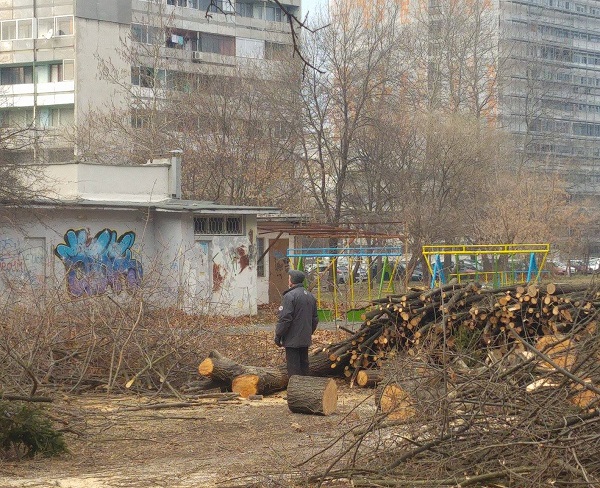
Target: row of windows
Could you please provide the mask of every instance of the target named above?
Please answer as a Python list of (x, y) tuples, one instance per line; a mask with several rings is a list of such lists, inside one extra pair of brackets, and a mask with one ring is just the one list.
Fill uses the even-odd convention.
[(581, 3), (576, 2), (569, 0), (530, 0), (529, 3), (535, 5), (571, 11), (582, 14), (587, 14), (593, 16), (600, 17), (600, 7), (588, 5)]
[(244, 235), (244, 220), (242, 216), (212, 216), (210, 217), (194, 217), (194, 233), (197, 235)]
[(549, 110), (567, 112), (571, 113), (576, 112), (580, 112), (595, 113), (600, 114), (600, 105), (571, 102), (570, 101), (550, 100), (545, 99), (547, 100), (542, 100), (542, 107)]
[(546, 46), (538, 46), (530, 44), (527, 49), (527, 55), (555, 61), (585, 65), (600, 66), (600, 52), (578, 51), (563, 47), (544, 45)]
[(22, 128), (30, 126), (34, 126), (38, 128), (55, 128), (67, 126), (71, 126), (74, 122), (74, 109), (72, 105), (65, 107), (40, 107), (36, 108), (35, 123), (34, 125), (34, 113), (32, 108), (22, 109), (6, 109), (0, 110), (0, 127), (5, 128)]
[(531, 145), (529, 152), (533, 154), (553, 154), (563, 156), (572, 156), (596, 158), (600, 157), (600, 149), (576, 146), (572, 146), (563, 144), (543, 143), (536, 143)]
[(67, 16), (61, 16), (42, 18), (32, 18), (12, 20), (7, 20), (0, 22), (0, 40), (5, 41), (23, 39), (44, 38), (48, 39), (53, 37), (70, 36), (74, 34), (74, 18), (71, 14)]
[(134, 41), (151, 44), (156, 43), (172, 49), (180, 49), (185, 51), (211, 53), (229, 56), (235, 56), (259, 59), (275, 59), (286, 49), (286, 45), (262, 40), (241, 38), (180, 29), (170, 29), (163, 31), (157, 27), (141, 24), (132, 24), (131, 35)]
[(554, 37), (565, 39), (577, 39), (592, 42), (600, 42), (600, 34), (594, 33), (583, 32), (560, 27), (545, 25), (541, 25), (531, 24), (531, 28), (533, 31), (537, 31), (543, 34), (550, 35)]
[[(276, 22), (282, 22), (287, 21), (285, 13), (281, 8), (274, 4), (270, 4), (243, 2), (235, 2), (235, 14), (240, 16)], [(196, 9), (215, 13), (220, 12), (231, 12), (233, 3), (228, 0), (166, 0), (167, 5)], [(286, 5), (285, 7), (288, 12), (296, 15), (298, 8)]]
[(543, 69), (537, 68), (527, 68), (526, 75), (528, 79), (535, 80), (545, 80), (552, 81), (554, 80), (565, 83), (571, 83), (578, 84), (583, 86), (600, 87), (600, 77), (576, 75), (569, 72)]
[(571, 134), (581, 136), (600, 137), (600, 123), (586, 122), (571, 122), (544, 118), (540, 118), (532, 121), (529, 125), (529, 130), (535, 132), (539, 132), (559, 134)]
[(35, 70), (33, 65), (18, 66), (0, 67), (0, 85), (10, 85), (34, 83), (34, 72), (35, 74), (35, 81), (38, 83), (59, 82), (74, 79), (74, 60), (63, 60), (63, 61), (45, 64), (35, 64)]
[(576, 135), (600, 137), (600, 124), (595, 123), (579, 122), (573, 122), (573, 134)]

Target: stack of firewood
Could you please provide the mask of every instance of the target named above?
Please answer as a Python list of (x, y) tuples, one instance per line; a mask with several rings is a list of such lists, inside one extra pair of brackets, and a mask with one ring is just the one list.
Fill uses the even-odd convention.
[(355, 377), (360, 370), (380, 367), (385, 359), (389, 359), (397, 350), (408, 350), (422, 343), (426, 337), (443, 337), (452, 345), (454, 334), (461, 328), (481, 331), (481, 347), (503, 346), (515, 340), (508, 332), (512, 331), (532, 343), (544, 335), (569, 332), (575, 324), (593, 329), (596, 325), (600, 308), (600, 291), (587, 285), (559, 285), (551, 283), (542, 287), (535, 285), (516, 285), (497, 289), (483, 288), (475, 283), (449, 285), (425, 291), (417, 290), (372, 301), (368, 310), (363, 316), (364, 321), (358, 331), (343, 341), (328, 346), (323, 350), (328, 354), (332, 369), (339, 370), (341, 366), (346, 377)]
[[(481, 342), (474, 347), (498, 351), (507, 351), (514, 346), (523, 348), (522, 341), (535, 345), (542, 336), (552, 337), (569, 332), (574, 328), (594, 331), (600, 316), (600, 290), (588, 285), (517, 285), (493, 289), (474, 283), (447, 285), (429, 290), (411, 290), (401, 295), (392, 295), (372, 301), (366, 311), (360, 328), (345, 339), (314, 352), (310, 357), (310, 376), (344, 376), (362, 386), (376, 386), (384, 376), (378, 371), (384, 363), (400, 352), (417, 356), (420, 347), (430, 344), (437, 345), (443, 339), (446, 347), (452, 348), (459, 333), (475, 331)], [(213, 351), (199, 366), (199, 373), (204, 379), (204, 387), (231, 389), (243, 396), (272, 393), (286, 388), (289, 379), (285, 366), (262, 368), (240, 364)]]

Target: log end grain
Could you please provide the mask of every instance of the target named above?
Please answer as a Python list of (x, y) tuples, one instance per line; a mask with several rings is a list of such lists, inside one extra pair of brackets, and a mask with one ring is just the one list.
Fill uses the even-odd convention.
[(380, 387), (375, 397), (376, 406), (381, 413), (387, 414), (389, 419), (398, 420), (406, 420), (412, 417), (416, 414), (414, 399), (399, 385), (395, 383), (389, 383)]
[(255, 374), (245, 374), (235, 377), (232, 381), (232, 391), (239, 394), (243, 398), (248, 398), (251, 396), (257, 395), (261, 393), (260, 388), (260, 377)]
[(210, 376), (212, 373), (214, 368), (214, 364), (211, 358), (207, 358), (202, 361), (198, 367), (198, 371), (201, 376)]

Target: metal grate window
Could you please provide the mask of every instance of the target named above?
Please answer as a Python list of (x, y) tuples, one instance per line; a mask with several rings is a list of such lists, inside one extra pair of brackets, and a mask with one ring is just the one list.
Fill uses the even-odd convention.
[(242, 216), (212, 216), (210, 217), (198, 217), (194, 218), (194, 233), (197, 235), (243, 235), (244, 231), (244, 221)]
[[(262, 257), (265, 250), (265, 238), (257, 238), (256, 242), (257, 246), (257, 260)], [(265, 262), (266, 256), (258, 262), (256, 267), (257, 271), (257, 277), (265, 277)]]

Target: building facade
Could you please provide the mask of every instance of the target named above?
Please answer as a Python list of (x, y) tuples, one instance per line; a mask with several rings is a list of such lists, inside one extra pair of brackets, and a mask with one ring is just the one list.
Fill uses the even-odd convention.
[[(180, 185), (180, 158), (176, 156), (144, 165), (105, 165), (77, 162), (44, 164), (39, 167), (45, 177), (31, 183), (40, 185), (39, 198), (14, 206), (0, 205), (0, 296), (6, 298), (12, 294), (29, 303), (50, 296), (63, 296), (73, 300), (108, 295), (116, 299), (122, 294), (139, 293), (145, 302), (157, 307), (174, 307), (193, 313), (236, 316), (257, 314), (257, 305), (268, 302), (267, 290), (257, 286), (257, 277), (266, 282), (270, 268), (269, 259), (273, 252), (264, 253), (264, 239), (259, 240), (258, 214), (278, 212), (275, 208), (221, 205), (204, 201), (182, 200)], [(267, 258), (259, 267), (259, 257)]]
[[(128, 59), (122, 53), (124, 46), (137, 46), (148, 55), (152, 50), (165, 67), (156, 75), (171, 79), (179, 75), (197, 75), (224, 74), (252, 59), (269, 59), (292, 44), (288, 20), (281, 8), (271, 2), (262, 0), (148, 0), (1, 0), (0, 5), (0, 129), (27, 129), (32, 141), (27, 150), (9, 155), (23, 160), (50, 161), (73, 160), (76, 143), (72, 131), (90, 108), (99, 108), (125, 95), (100, 72), (99, 62), (109, 63), (115, 71), (123, 74), (122, 83), (144, 88), (141, 73), (149, 69), (143, 61)], [(301, 0), (286, 0), (285, 8), (291, 13), (299, 13)]]
[(571, 194), (583, 196), (600, 196), (600, 3), (592, 0), (499, 0), (499, 27), (501, 52), (503, 56), (501, 68), (504, 74), (499, 83), (499, 113), (502, 126), (515, 135), (523, 161), (540, 169), (557, 170), (567, 178)]

